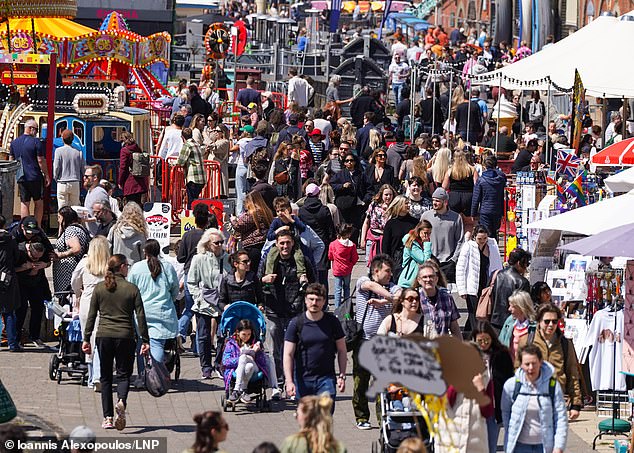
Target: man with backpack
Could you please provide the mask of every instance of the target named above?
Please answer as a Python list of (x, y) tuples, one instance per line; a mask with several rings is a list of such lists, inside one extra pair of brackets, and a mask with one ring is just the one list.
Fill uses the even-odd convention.
[(528, 339), (528, 344), (533, 344), (541, 350), (544, 360), (548, 361), (554, 368), (554, 376), (561, 385), (568, 404), (568, 415), (571, 421), (577, 419), (582, 406), (582, 397), (579, 372), (579, 366), (574, 345), (570, 339), (565, 338), (559, 327), (559, 323), (562, 318), (562, 314), (559, 308), (552, 304), (543, 304), (538, 307), (536, 318), (537, 329)]
[[(338, 319), (333, 314), (322, 311), (327, 299), (327, 293), (325, 287), (317, 282), (308, 285), (305, 295), (305, 302), (306, 310), (291, 320), (285, 334), (283, 363), (284, 367), (286, 395), (298, 398), (308, 395), (318, 395), (324, 392), (329, 393), (334, 402), (337, 393), (345, 390), (347, 355), (344, 332)], [(336, 354), (340, 374), (335, 375), (335, 367), (334, 362)]]

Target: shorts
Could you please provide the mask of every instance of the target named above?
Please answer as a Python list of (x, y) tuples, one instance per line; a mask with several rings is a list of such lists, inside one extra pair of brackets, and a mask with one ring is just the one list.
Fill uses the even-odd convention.
[(464, 215), (470, 218), (471, 214), (471, 207), (473, 192), (453, 191), (449, 191), (449, 208), (453, 211)]
[(26, 181), (18, 182), (19, 194), (21, 202), (38, 201), (42, 199), (43, 191), (43, 180), (37, 180), (35, 181)]

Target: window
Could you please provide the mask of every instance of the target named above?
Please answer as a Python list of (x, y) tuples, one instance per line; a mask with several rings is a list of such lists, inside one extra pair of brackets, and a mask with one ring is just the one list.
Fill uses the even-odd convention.
[(586, 6), (586, 24), (590, 23), (594, 18), (595, 14), (595, 8), (592, 0), (588, 0), (588, 2)]
[(92, 136), (92, 156), (93, 160), (116, 160), (120, 158), (121, 143), (120, 138), (121, 133), (128, 130), (124, 127), (98, 126), (94, 126)]
[(449, 27), (455, 28), (456, 27), (455, 23), (456, 21), (456, 17), (454, 12), (450, 13), (449, 22)]
[(73, 127), (73, 132), (83, 147), (85, 144), (85, 126), (83, 122), (75, 120), (72, 121)]

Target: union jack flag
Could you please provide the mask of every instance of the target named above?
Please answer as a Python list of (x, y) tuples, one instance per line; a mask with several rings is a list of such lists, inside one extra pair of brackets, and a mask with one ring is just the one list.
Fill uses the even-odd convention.
[(557, 163), (556, 172), (568, 176), (572, 179), (577, 175), (577, 171), (578, 167), (582, 160), (571, 152), (566, 152), (562, 150), (558, 150), (557, 157)]

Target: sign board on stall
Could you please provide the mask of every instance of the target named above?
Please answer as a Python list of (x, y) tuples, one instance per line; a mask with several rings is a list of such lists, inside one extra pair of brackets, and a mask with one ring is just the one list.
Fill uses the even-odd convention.
[(11, 80), (11, 71), (2, 71), (2, 84), (10, 84), (12, 83), (16, 85), (33, 85), (38, 83), (37, 78), (37, 73), (33, 71), (13, 71), (13, 83)]
[(170, 242), (170, 235), (172, 212), (172, 207), (170, 203), (144, 203), (144, 216), (148, 226), (148, 239), (154, 239), (158, 241), (162, 250), (169, 248)]
[(108, 96), (104, 94), (95, 94), (84, 93), (75, 95), (73, 102), (73, 107), (78, 114), (100, 114), (107, 113), (109, 109), (109, 104), (110, 100)]
[(185, 233), (196, 228), (195, 223), (195, 219), (193, 215), (193, 210), (184, 209), (180, 215), (181, 223), (181, 229), (180, 233), (181, 239)]

